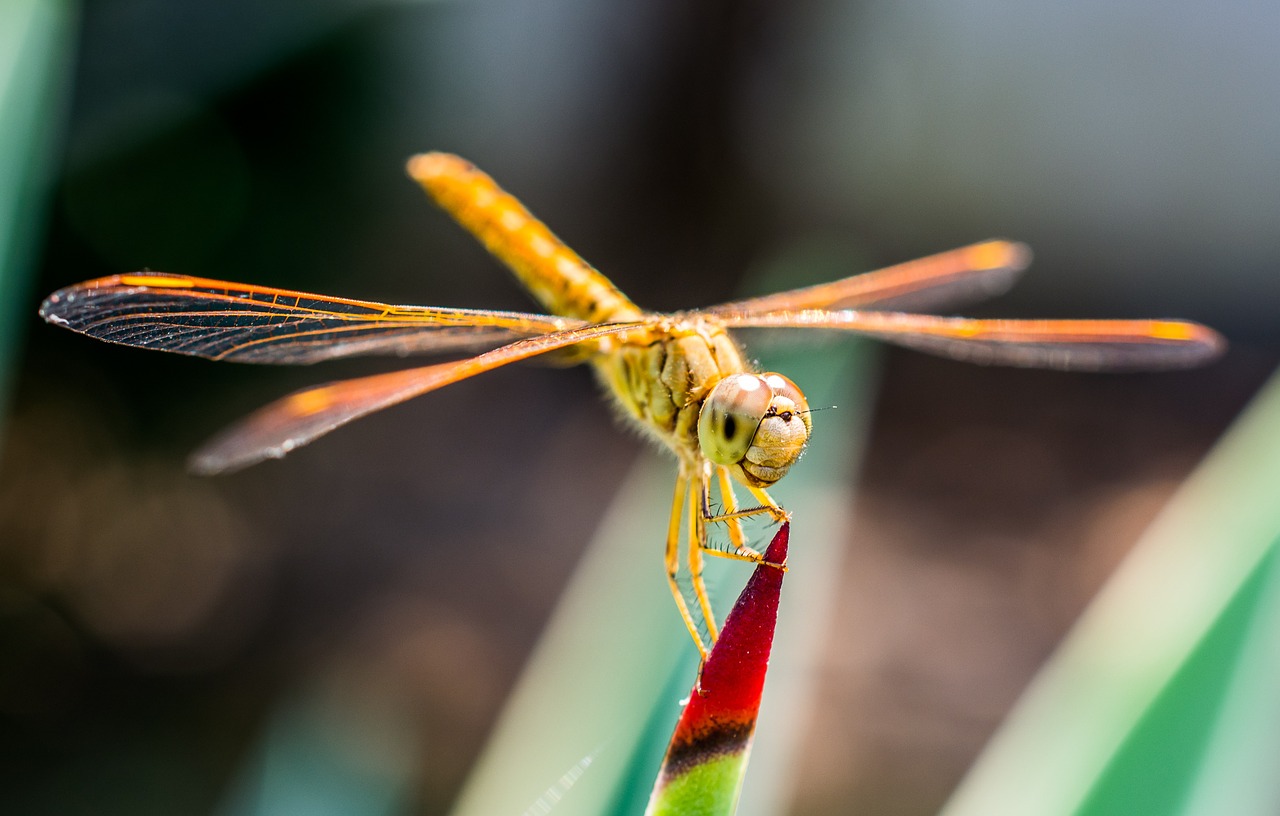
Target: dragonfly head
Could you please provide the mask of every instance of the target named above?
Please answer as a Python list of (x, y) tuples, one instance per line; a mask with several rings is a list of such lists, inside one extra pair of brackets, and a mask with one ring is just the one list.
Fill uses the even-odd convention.
[(698, 420), (698, 439), (703, 455), (716, 464), (729, 467), (736, 479), (751, 487), (767, 487), (780, 479), (799, 458), (807, 443), (811, 430), (811, 422), (806, 398), (791, 380), (777, 373), (755, 374), (741, 373), (722, 378), (709, 392), (700, 409)]

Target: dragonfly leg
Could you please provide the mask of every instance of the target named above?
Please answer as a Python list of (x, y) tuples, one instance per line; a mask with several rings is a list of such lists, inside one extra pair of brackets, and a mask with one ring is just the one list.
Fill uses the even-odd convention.
[[(728, 467), (716, 467), (716, 473), (725, 514), (734, 514), (738, 509), (737, 501)], [(741, 517), (734, 516), (725, 520), (732, 546), (738, 551), (749, 550), (742, 524)], [(709, 499), (704, 504), (709, 505)]]
[(790, 513), (775, 502), (763, 488), (748, 487), (749, 492), (751, 492), (761, 504), (760, 511), (769, 513), (777, 523), (782, 523), (790, 521)]
[(710, 642), (714, 644), (718, 637), (718, 628), (703, 577), (703, 553), (706, 549), (706, 531), (705, 520), (700, 510), (700, 494), (706, 492), (709, 475), (705, 465), (698, 468), (697, 475), (699, 489), (695, 491), (691, 485), (688, 491), (689, 531), (688, 559), (693, 589), (706, 624)]
[(725, 512), (716, 514), (711, 512), (709, 484), (704, 480), (702, 486), (701, 515), (704, 523), (724, 522), (729, 528), (733, 550), (724, 550), (705, 547), (705, 538), (699, 543), (708, 555), (754, 563), (763, 563), (784, 570), (786, 565), (763, 561), (763, 555), (747, 546), (741, 530), (741, 519), (767, 513), (777, 522), (789, 521), (789, 513), (780, 506), (761, 488), (747, 487), (761, 504), (755, 507), (737, 508), (732, 486), (726, 475), (722, 475), (721, 487), (725, 503)]
[[(681, 467), (677, 478), (668, 531), (665, 554), (665, 564), (669, 587), (677, 606), (679, 613), (698, 649), (702, 660), (706, 659), (707, 651), (676, 578), (679, 567), (679, 544), (682, 517), (689, 488), (689, 478), (685, 468)], [(700, 568), (695, 580), (695, 590), (701, 583)], [(700, 601), (705, 594), (704, 588)]]

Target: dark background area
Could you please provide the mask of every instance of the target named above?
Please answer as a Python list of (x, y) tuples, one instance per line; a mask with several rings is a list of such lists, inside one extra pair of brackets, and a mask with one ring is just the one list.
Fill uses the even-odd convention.
[[(1038, 261), (1015, 291), (970, 313), (1027, 317), (1187, 317), (1215, 325), (1233, 344), (1223, 361), (1199, 372), (1098, 376), (978, 368), (890, 351), (849, 541), (844, 601), (831, 621), (821, 704), (800, 760), (793, 813), (927, 814), (936, 810), (1037, 667), (1150, 519), (1280, 360), (1279, 111), (1273, 106), (1278, 11), (1262, 4), (951, 4), (660, 2), (449, 3), (102, 0), (81, 5), (74, 62), (34, 288), (40, 295), (82, 279), (146, 268), (395, 302), (525, 310), (530, 302), (469, 237), (436, 211), (402, 172), (408, 155), (430, 149), (457, 151), (489, 172), (641, 305), (665, 311), (729, 299), (744, 276), (781, 258), (819, 258), (853, 273), (997, 235), (1029, 242)], [(217, 480), (185, 475), (184, 455), (231, 420), (298, 387), (395, 365), (371, 360), (292, 370), (223, 365), (102, 345), (40, 323), (37, 297), (20, 310), (25, 341), (0, 449), (0, 810), (12, 813), (230, 813), (270, 722), (300, 697), (394, 707), (417, 746), (400, 778), (410, 812), (445, 812), (584, 543), (634, 457), (655, 455), (616, 424), (586, 372), (515, 366), (362, 421), (282, 460)], [(637, 553), (637, 575), (660, 581), (658, 523), (653, 553)]]

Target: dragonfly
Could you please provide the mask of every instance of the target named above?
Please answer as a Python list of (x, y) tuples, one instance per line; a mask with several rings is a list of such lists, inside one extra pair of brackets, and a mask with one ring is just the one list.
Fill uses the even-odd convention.
[[(103, 341), (224, 361), (265, 364), (305, 364), (360, 355), (471, 354), (454, 360), (306, 388), (268, 405), (214, 438), (191, 457), (192, 470), (208, 474), (230, 472), (286, 453), (365, 415), (511, 363), (550, 354), (591, 367), (624, 416), (675, 456), (677, 469), (664, 550), (665, 574), (679, 613), (702, 657), (717, 637), (716, 621), (702, 576), (705, 555), (763, 563), (744, 532), (745, 519), (787, 520), (790, 516), (767, 492), (799, 460), (813, 433), (812, 413), (800, 388), (783, 374), (756, 371), (731, 331), (744, 328), (795, 328), (852, 333), (933, 354), (976, 363), (1093, 371), (1186, 368), (1210, 361), (1225, 349), (1222, 336), (1206, 326), (1183, 320), (974, 319), (917, 313), (1006, 290), (1029, 263), (1031, 254), (1023, 243), (992, 240), (823, 284), (686, 311), (658, 314), (639, 307), (481, 170), (460, 157), (439, 152), (417, 155), (408, 162), (407, 173), (439, 205), (504, 264), (549, 314), (395, 305), (150, 271), (109, 276), (60, 289), (45, 300), (39, 312), (46, 321)], [(676, 578), (686, 568), (695, 606), (691, 607)], [(709, 544), (708, 530), (720, 523), (729, 543)], [(752, 499), (740, 502), (735, 490), (743, 488)], [(705, 642), (692, 610), (706, 626)]]

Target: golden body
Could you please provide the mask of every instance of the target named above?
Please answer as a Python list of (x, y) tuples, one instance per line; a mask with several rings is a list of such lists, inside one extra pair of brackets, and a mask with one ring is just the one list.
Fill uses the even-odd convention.
[[(1200, 364), (1221, 352), (1222, 338), (1205, 326), (1177, 320), (976, 320), (892, 311), (908, 303), (915, 308), (935, 308), (962, 297), (989, 295), (1007, 287), (1030, 259), (1022, 244), (991, 241), (829, 283), (672, 315), (645, 312), (562, 242), (489, 177), (457, 156), (430, 152), (411, 159), (408, 174), (509, 268), (552, 315), (393, 305), (170, 274), (136, 273), (98, 279), (59, 290), (46, 299), (40, 313), (51, 323), (107, 341), (216, 359), (253, 363), (304, 364), (353, 355), (436, 353), (491, 348), (473, 357), (313, 387), (278, 400), (212, 440), (191, 461), (197, 472), (226, 472), (284, 454), (356, 418), (506, 364), (554, 351), (591, 364), (626, 416), (676, 454), (679, 466), (665, 549), (666, 575), (683, 620), (704, 656), (707, 648), (676, 580), (680, 538), (688, 540), (688, 567), (700, 614), (713, 641), (717, 626), (701, 578), (703, 554), (757, 561), (762, 557), (745, 545), (740, 518), (763, 513), (782, 519), (786, 513), (764, 492), (800, 458), (812, 428), (801, 390), (782, 375), (752, 373), (729, 330), (738, 327), (791, 327), (848, 331), (932, 353), (982, 363), (1096, 370), (1175, 368)], [(725, 522), (731, 541), (727, 551), (707, 548), (707, 524)], [(759, 504), (741, 509), (734, 498), (733, 481), (745, 485)], [(716, 481), (724, 507), (718, 515), (710, 510), (711, 483)]]
[[(757, 561), (761, 556), (746, 546), (738, 519), (762, 511), (784, 519), (785, 513), (762, 489), (777, 479), (759, 480), (738, 469), (735, 473), (760, 500), (759, 507), (737, 509), (727, 467), (716, 468), (726, 513), (711, 514), (709, 496), (712, 467), (700, 447), (698, 427), (705, 399), (718, 382), (750, 371), (741, 351), (722, 324), (694, 316), (664, 316), (645, 313), (604, 276), (561, 241), (522, 204), (469, 162), (448, 154), (432, 153), (411, 159), (407, 172), (448, 212), (514, 273), (523, 286), (551, 313), (595, 324), (637, 321), (642, 326), (575, 349), (590, 363), (625, 415), (676, 455), (679, 469), (665, 552), (667, 579), (681, 615), (703, 656), (707, 652), (677, 581), (681, 518), (688, 519), (689, 575), (711, 640), (716, 638), (716, 622), (702, 580), (702, 553)], [(730, 524), (732, 550), (724, 551), (706, 549), (706, 523), (720, 520)], [(788, 450), (780, 475), (799, 457), (807, 438), (809, 421), (806, 415), (804, 439)]]
[(578, 319), (587, 323), (644, 322), (644, 327), (597, 342), (599, 352), (585, 355), (627, 416), (683, 459), (697, 459), (697, 429), (697, 412), (711, 386), (727, 375), (749, 371), (739, 348), (721, 324), (691, 317), (649, 315), (637, 306), (604, 276), (569, 248), (512, 196), (468, 162), (448, 154), (432, 153), (415, 157), (408, 166), (409, 174), (447, 211), (511, 269), (523, 286), (552, 314)]

